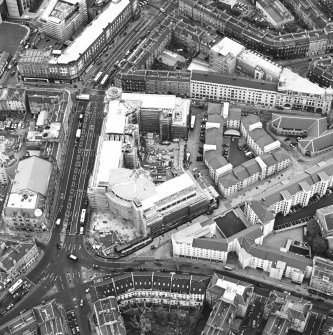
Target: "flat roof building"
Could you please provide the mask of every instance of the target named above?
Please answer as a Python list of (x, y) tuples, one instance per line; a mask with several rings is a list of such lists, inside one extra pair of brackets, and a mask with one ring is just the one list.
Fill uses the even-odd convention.
[(86, 1), (82, 0), (51, 0), (46, 7), (38, 21), (40, 26), (40, 30), (45, 34), (63, 43), (68, 40), (72, 37), (74, 33), (80, 30), (88, 21), (88, 17)]
[(52, 199), (53, 189), (52, 174), (53, 170), (52, 165), (49, 161), (48, 161), (35, 156), (24, 159), (19, 162), (15, 176), (3, 213), (4, 218), (6, 222), (11, 228), (18, 229), (39, 230), (46, 227), (47, 223), (46, 221), (48, 208)]

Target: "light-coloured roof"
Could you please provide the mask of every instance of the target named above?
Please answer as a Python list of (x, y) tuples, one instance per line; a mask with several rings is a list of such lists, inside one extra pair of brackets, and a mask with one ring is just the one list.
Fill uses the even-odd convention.
[(126, 122), (126, 116), (122, 109), (119, 108), (120, 104), (120, 102), (117, 98), (116, 100), (111, 100), (109, 104), (107, 119), (105, 127), (105, 133), (110, 134), (123, 134)]
[(209, 64), (207, 62), (199, 61), (195, 59), (190, 63), (190, 64), (187, 69), (189, 71), (196, 70), (205, 71), (209, 71)]
[(204, 237), (209, 234), (215, 231), (216, 227), (216, 223), (212, 221), (210, 224), (203, 225), (202, 223), (198, 222), (196, 222), (185, 228), (173, 234), (172, 235), (172, 239), (174, 242), (185, 243), (192, 243), (194, 238), (197, 238)]
[(318, 85), (312, 82), (308, 79), (303, 77), (287, 68), (283, 68), (280, 77), (278, 87), (278, 91), (295, 91), (310, 94), (314, 94), (324, 96), (326, 92), (326, 90)]
[(227, 136), (229, 135), (234, 136), (240, 136), (240, 132), (238, 130), (234, 129), (230, 129), (226, 130), (224, 134)]
[(11, 193), (19, 193), (26, 190), (41, 194), (45, 196), (47, 192), (49, 181), (51, 175), (52, 169), (52, 164), (48, 161), (35, 156), (20, 161), (16, 172), (15, 177), (11, 191)]
[(142, 208), (143, 210), (151, 208), (155, 203), (172, 195), (191, 187), (196, 187), (194, 182), (190, 176), (186, 173), (181, 175), (167, 181), (159, 185), (155, 188), (156, 194), (142, 201)]
[(111, 169), (115, 169), (119, 167), (120, 160), (122, 153), (122, 145), (121, 141), (104, 141), (103, 143), (99, 161), (99, 165), (97, 175), (97, 184), (104, 183), (108, 184), (109, 180), (110, 172)]
[(256, 53), (246, 49), (246, 50), (242, 51), (240, 55), (238, 55), (237, 59), (241, 60), (250, 66), (254, 68), (259, 67), (265, 71), (266, 73), (268, 72), (277, 79), (278, 79), (280, 74), (282, 70), (282, 67), (263, 57)]
[(228, 56), (226, 55), (231, 54), (236, 57), (237, 56), (245, 49), (245, 47), (239, 43), (234, 41), (227, 37), (225, 37), (211, 48), (212, 51), (220, 54), (223, 56)]
[(138, 198), (141, 201), (155, 194), (155, 186), (153, 182), (149, 180), (147, 175), (140, 170), (133, 170), (122, 168), (112, 169), (109, 172), (109, 185), (112, 192), (119, 197), (128, 201), (132, 201), (134, 198)]
[(171, 109), (175, 108), (176, 102), (176, 96), (174, 95), (151, 94), (131, 93), (122, 93), (122, 100), (126, 100), (133, 101), (137, 100), (142, 102), (141, 104), (141, 108), (143, 109), (148, 108), (167, 109)]
[(116, 19), (119, 15), (129, 4), (129, 0), (122, 0), (117, 3), (113, 2), (112, 1), (109, 5), (97, 18), (93, 20), (83, 32), (75, 39), (73, 43), (66, 48), (62, 55), (58, 57), (55, 61), (57, 63), (62, 63), (66, 64), (73, 61), (76, 61), (94, 42), (103, 32), (106, 27)]

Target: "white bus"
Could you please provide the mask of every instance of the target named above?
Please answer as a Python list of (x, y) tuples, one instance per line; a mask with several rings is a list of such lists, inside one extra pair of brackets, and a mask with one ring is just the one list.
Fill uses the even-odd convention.
[(191, 120), (190, 129), (194, 129), (195, 125), (196, 116), (195, 118), (194, 114), (192, 117), (191, 115)]
[(86, 209), (82, 209), (81, 214), (80, 220), (80, 224), (84, 224), (85, 221)]
[(103, 72), (101, 71), (99, 72), (98, 72), (93, 80), (94, 83), (98, 83), (102, 77), (103, 76)]
[(90, 99), (90, 95), (88, 94), (80, 94), (76, 95), (76, 100), (80, 100), (89, 101)]
[(109, 78), (109, 75), (108, 74), (104, 75), (104, 76), (101, 81), (100, 84), (102, 86), (106, 84)]
[(9, 293), (14, 294), (18, 289), (19, 288), (23, 285), (23, 281), (24, 280), (20, 279), (12, 285), (9, 289)]
[(68, 258), (73, 261), (77, 261), (78, 259), (78, 257), (72, 254), (68, 255)]

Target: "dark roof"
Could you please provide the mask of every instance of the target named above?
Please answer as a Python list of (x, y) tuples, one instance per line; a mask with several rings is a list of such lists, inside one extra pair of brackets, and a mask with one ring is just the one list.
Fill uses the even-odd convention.
[(251, 78), (246, 78), (238, 76), (226, 75), (213, 72), (208, 72), (196, 70), (192, 70), (192, 81), (207, 82), (231, 86), (261, 90), (276, 92), (278, 86), (277, 82), (258, 80)]
[(222, 251), (228, 251), (228, 244), (225, 239), (221, 238), (194, 238), (193, 240), (192, 247), (195, 248), (207, 249), (211, 250)]

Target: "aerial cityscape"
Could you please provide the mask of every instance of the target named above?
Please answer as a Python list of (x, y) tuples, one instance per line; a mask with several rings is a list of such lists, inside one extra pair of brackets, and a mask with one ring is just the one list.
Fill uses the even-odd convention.
[(333, 0), (0, 0), (0, 335), (333, 335)]

